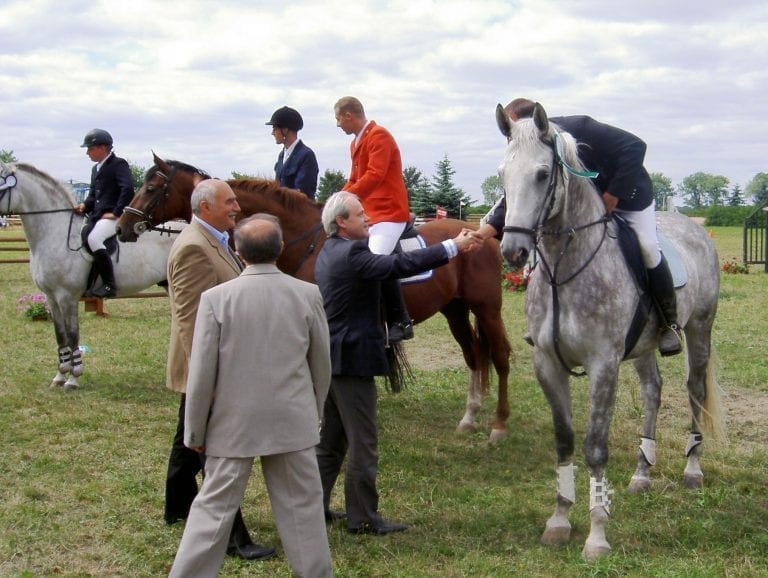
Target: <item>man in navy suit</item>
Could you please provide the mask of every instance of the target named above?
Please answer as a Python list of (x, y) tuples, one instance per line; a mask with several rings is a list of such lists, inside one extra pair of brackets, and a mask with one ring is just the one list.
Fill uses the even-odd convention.
[(322, 482), (326, 521), (344, 518), (344, 513), (331, 512), (329, 508), (331, 493), (346, 454), (345, 497), (347, 524), (349, 533), (382, 535), (405, 530), (408, 525), (387, 521), (379, 514), (376, 481), (378, 461), (376, 413), (376, 388), (374, 376), (387, 374), (389, 369), (385, 348), (385, 335), (380, 305), (381, 281), (407, 277), (447, 263), (460, 252), (469, 251), (481, 243), (466, 228), (455, 238), (416, 251), (386, 255), (373, 254), (368, 247), (368, 218), (358, 197), (350, 192), (342, 191), (334, 194), (327, 200), (322, 213), (322, 222), (328, 237), (317, 259), (315, 272), (316, 280), (322, 294), (330, 332), (332, 376), (330, 390), (325, 403), (324, 415), (317, 455)]
[(89, 293), (96, 297), (113, 297), (117, 294), (111, 258), (105, 246), (105, 241), (116, 234), (116, 221), (133, 198), (134, 194), (133, 178), (127, 161), (116, 156), (113, 151), (113, 137), (104, 129), (93, 129), (86, 134), (81, 147), (86, 148), (87, 155), (95, 164), (92, 170), (90, 192), (84, 201), (75, 207), (75, 212), (89, 215), (87, 243), (93, 254), (94, 264), (103, 282), (102, 286)]
[(283, 146), (275, 166), (276, 179), (282, 186), (300, 190), (306, 194), (309, 198), (314, 200), (317, 187), (319, 169), (315, 154), (309, 147), (304, 144), (298, 136), (298, 132), (303, 128), (303, 120), (300, 114), (293, 108), (284, 106), (274, 112), (270, 120), (264, 124), (272, 126), (272, 134), (277, 144)]

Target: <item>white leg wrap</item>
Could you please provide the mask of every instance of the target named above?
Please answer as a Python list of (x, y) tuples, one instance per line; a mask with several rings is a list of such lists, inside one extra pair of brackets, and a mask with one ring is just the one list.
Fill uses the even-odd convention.
[(688, 443), (686, 449), (686, 456), (690, 456), (692, 451), (699, 445), (703, 442), (703, 437), (701, 433), (695, 432), (691, 432), (689, 436)]
[(656, 444), (654, 439), (643, 437), (642, 436), (640, 446), (640, 450), (648, 464), (652, 466), (656, 465)]
[(615, 491), (609, 488), (609, 484), (604, 476), (599, 480), (593, 477), (590, 477), (590, 511), (598, 507), (602, 507), (608, 515), (610, 515), (611, 497)]
[(557, 494), (574, 505), (575, 502), (575, 472), (576, 468), (572, 462), (566, 465), (557, 467)]
[(72, 364), (72, 353), (70, 347), (63, 347), (58, 349), (59, 365), (59, 372), (66, 374), (71, 370)]

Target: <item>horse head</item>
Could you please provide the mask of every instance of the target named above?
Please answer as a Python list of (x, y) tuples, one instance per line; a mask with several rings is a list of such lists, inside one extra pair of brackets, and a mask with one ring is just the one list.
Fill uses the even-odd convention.
[(139, 235), (150, 229), (175, 218), (182, 218), (187, 221), (191, 221), (191, 212), (189, 198), (194, 187), (200, 181), (210, 177), (207, 173), (189, 165), (171, 160), (165, 161), (153, 152), (154, 165), (146, 173), (144, 182), (128, 207), (124, 211), (117, 223), (117, 232), (119, 240), (123, 242), (132, 242), (137, 240)]
[(523, 266), (535, 245), (537, 237), (544, 224), (558, 214), (563, 203), (562, 187), (563, 179), (554, 142), (557, 133), (553, 132), (546, 111), (537, 102), (532, 117), (513, 121), (500, 104), (495, 108), (498, 127), (508, 142), (504, 158), (498, 170), (505, 196), (506, 211), (501, 250), (505, 261), (512, 267)]

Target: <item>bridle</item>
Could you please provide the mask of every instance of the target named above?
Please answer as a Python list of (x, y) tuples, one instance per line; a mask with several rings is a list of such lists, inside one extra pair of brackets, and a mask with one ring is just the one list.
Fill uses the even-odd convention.
[(171, 230), (166, 228), (152, 225), (152, 221), (153, 213), (159, 205), (161, 201), (167, 201), (169, 194), (169, 187), (177, 171), (177, 167), (171, 165), (171, 172), (167, 175), (159, 169), (154, 172), (152, 176), (159, 176), (164, 180), (160, 194), (154, 195), (150, 200), (145, 212), (130, 206), (124, 207), (123, 212), (139, 217), (140, 221), (136, 222), (133, 227), (133, 231), (138, 237), (149, 230), (153, 230), (171, 233)]
[(295, 275), (314, 252), (319, 242), (323, 229), (322, 223), (318, 223), (298, 237), (285, 244), (284, 251), (304, 240), (310, 238), (310, 242), (294, 268), (288, 275)]
[[(560, 310), (558, 288), (570, 282), (586, 269), (601, 249), (608, 233), (608, 224), (612, 218), (607, 212), (598, 219), (579, 226), (553, 229), (546, 229), (545, 224), (552, 216), (558, 183), (566, 184), (565, 171), (582, 178), (595, 178), (599, 174), (594, 171), (580, 171), (570, 166), (563, 157), (561, 140), (559, 141), (557, 132), (552, 132), (552, 139), (542, 140), (552, 149), (552, 163), (547, 192), (534, 228), (511, 226), (503, 226), (503, 232), (524, 234), (532, 238), (537, 257), (537, 265), (539, 261), (546, 274), (546, 280), (552, 291), (553, 313), (553, 325), (552, 332), (555, 352), (562, 366), (570, 375), (578, 377), (585, 376), (586, 372), (575, 372), (568, 366), (560, 350), (560, 331), (559, 318)], [(586, 260), (569, 275), (562, 279), (558, 279), (558, 269), (577, 233), (602, 224), (602, 232), (599, 242)], [(543, 237), (548, 235), (558, 238), (565, 236), (566, 240), (556, 257), (553, 264), (549, 263), (539, 246)]]

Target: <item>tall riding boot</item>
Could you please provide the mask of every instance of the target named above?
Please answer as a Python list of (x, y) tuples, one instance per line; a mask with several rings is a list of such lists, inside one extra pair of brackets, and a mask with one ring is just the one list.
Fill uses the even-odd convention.
[(662, 254), (662, 260), (654, 269), (648, 269), (648, 276), (650, 291), (661, 319), (661, 332), (659, 338), (659, 350), (662, 356), (676, 355), (682, 351), (682, 337), (680, 328), (677, 322), (676, 296), (671, 273), (666, 260)]
[(95, 250), (93, 254), (95, 265), (103, 282), (102, 286), (92, 291), (92, 296), (103, 298), (116, 296), (117, 290), (115, 283), (112, 260), (108, 253), (105, 249)]
[(388, 342), (393, 343), (412, 338), (414, 334), (413, 331), (413, 323), (407, 311), (406, 305), (403, 296), (401, 285), (398, 279), (392, 279), (381, 282), (381, 286), (382, 298), (385, 310), (385, 317), (387, 324), (387, 336)]

